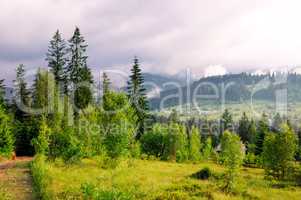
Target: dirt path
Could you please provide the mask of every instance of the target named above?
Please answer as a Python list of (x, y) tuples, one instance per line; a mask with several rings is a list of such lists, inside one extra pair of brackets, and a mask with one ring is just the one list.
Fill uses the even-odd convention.
[(31, 200), (33, 199), (32, 190), (32, 182), (29, 168), (29, 164), (32, 159), (31, 157), (18, 157), (17, 160), (13, 161), (9, 161), (2, 163), (0, 163), (0, 200), (4, 199), (4, 200), (8, 199), (17, 200)]

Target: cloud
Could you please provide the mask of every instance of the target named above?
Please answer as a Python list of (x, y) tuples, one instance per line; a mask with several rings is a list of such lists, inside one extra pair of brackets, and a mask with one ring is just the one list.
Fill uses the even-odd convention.
[(2, 78), (9, 78), (17, 64), (23, 63), (32, 68), (46, 65), (44, 59), (49, 41), (56, 29), (60, 29), (66, 39), (70, 38), (75, 26), (79, 26), (88, 43), (89, 64), (95, 72), (105, 69), (119, 69), (128, 73), (134, 54), (141, 58), (143, 69), (150, 72), (175, 74), (188, 67), (196, 74), (202, 74), (208, 66), (215, 66), (219, 63), (230, 72), (237, 72), (261, 68), (278, 67), (290, 65), (297, 65), (301, 63), (301, 38), (301, 27), (299, 21), (301, 14), (298, 9), (301, 5), (301, 1), (295, 0), (282, 1), (272, 0), (193, 0), (189, 1), (177, 0), (129, 0), (125, 1), (109, 0), (45, 0), (41, 1), (31, 0), (0, 0), (0, 65), (2, 74), (10, 74)]

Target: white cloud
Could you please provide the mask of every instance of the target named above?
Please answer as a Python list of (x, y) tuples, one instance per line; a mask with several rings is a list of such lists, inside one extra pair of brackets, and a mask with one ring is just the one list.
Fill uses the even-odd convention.
[(301, 16), (299, 10), (301, 4), (299, 0), (280, 1), (276, 0), (193, 0), (189, 1), (177, 0), (129, 0), (125, 1), (109, 0), (89, 0), (85, 1), (77, 0), (0, 0), (0, 64), (1, 70), (8, 74), (12, 74), (16, 63), (22, 62), (31, 67), (45, 65), (44, 59), (49, 40), (56, 29), (60, 29), (66, 39), (69, 39), (76, 24), (80, 27), (88, 43), (89, 64), (96, 70), (120, 65), (123, 70), (128, 70), (134, 55), (140, 56), (145, 71), (175, 74), (184, 69), (189, 68), (197, 74), (203, 73), (206, 67), (220, 64), (230, 72), (253, 70), (265, 66), (276, 68), (280, 66), (295, 65), (301, 65), (301, 28), (299, 20)]

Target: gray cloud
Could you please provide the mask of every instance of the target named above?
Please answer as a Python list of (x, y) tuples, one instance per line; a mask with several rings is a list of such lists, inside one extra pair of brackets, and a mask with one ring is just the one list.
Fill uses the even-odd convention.
[(261, 67), (276, 67), (286, 65), (297, 65), (301, 63), (301, 44), (299, 22), (301, 15), (298, 9), (301, 5), (298, 0), (279, 1), (275, 0), (193, 0), (189, 1), (179, 0), (128, 0), (124, 1), (110, 0), (45, 0), (41, 1), (31, 0), (0, 0), (0, 65), (3, 78), (12, 79), (16, 64), (23, 63), (32, 68), (46, 65), (44, 59), (49, 41), (56, 29), (60, 29), (66, 39), (70, 38), (75, 26), (79, 26), (89, 45), (89, 63), (95, 71), (102, 69), (120, 69), (128, 71), (132, 59), (134, 55), (140, 56), (145, 71), (168, 73), (176, 73), (187, 67), (191, 68), (194, 73), (202, 74), (207, 66), (223, 66), (229, 71), (236, 71), (251, 70)]

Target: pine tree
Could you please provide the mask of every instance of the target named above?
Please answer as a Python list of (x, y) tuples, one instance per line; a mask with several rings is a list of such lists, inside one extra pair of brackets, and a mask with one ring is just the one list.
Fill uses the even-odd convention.
[(12, 122), (10, 118), (6, 113), (6, 110), (2, 107), (4, 106), (0, 105), (0, 156), (2, 156), (10, 158), (12, 151), (13, 153), (15, 140), (14, 134), (12, 130), (12, 125), (11, 127)]
[(250, 123), (248, 118), (245, 112), (243, 112), (243, 115), (241, 119), (239, 120), (238, 133), (241, 138), (241, 141), (242, 139), (243, 143), (245, 143), (249, 142), (250, 135), (249, 134), (249, 129)]
[(258, 125), (256, 139), (255, 145), (256, 143), (255, 151), (255, 155), (260, 155), (262, 153), (263, 149), (263, 145), (265, 137), (269, 130), (269, 126), (267, 116), (265, 113), (262, 116), (261, 120), (258, 123)]
[(21, 64), (17, 67), (16, 72), (16, 80), (14, 80), (14, 106), (16, 111), (15, 116), (18, 120), (19, 119), (23, 120), (25, 114), (25, 110), (28, 105), (29, 107), (30, 101), (30, 97), (29, 99), (30, 92), (27, 87), (27, 84), (25, 78), (25, 66), (22, 64)]
[(220, 124), (221, 127), (219, 128), (222, 130), (220, 130), (222, 134), (225, 130), (229, 130), (232, 131), (233, 127), (232, 128), (233, 124), (233, 121), (232, 116), (228, 109), (225, 109), (224, 114), (223, 112)]
[(144, 123), (147, 117), (147, 112), (149, 108), (148, 106), (147, 97), (146, 97), (144, 85), (143, 86), (144, 81), (139, 64), (139, 60), (136, 56), (134, 59), (134, 64), (131, 70), (130, 81), (129, 79), (128, 86), (128, 96), (130, 100), (131, 105), (135, 111), (135, 114), (137, 118), (137, 139), (139, 139), (144, 132)]
[(57, 30), (52, 39), (48, 48), (47, 56), (46, 60), (48, 63), (48, 68), (49, 66), (51, 72), (54, 74), (55, 80), (57, 84), (61, 84), (64, 80), (67, 77), (64, 77), (64, 70), (66, 62), (66, 44), (64, 40), (63, 40), (59, 31), (60, 30)]
[[(49, 71), (39, 69), (36, 75), (33, 86), (33, 106), (38, 109), (42, 109), (42, 113), (44, 114), (52, 112), (54, 108), (55, 104), (58, 99), (58, 97), (57, 93), (58, 93), (55, 82), (55, 78), (53, 74), (48, 72)], [(58, 106), (57, 104), (56, 107)]]
[(83, 36), (82, 36), (78, 27), (77, 26), (72, 37), (69, 41), (69, 47), (68, 51), (70, 54), (70, 58), (67, 66), (66, 71), (69, 77), (69, 81), (76, 85), (77, 84), (84, 82), (93, 83), (92, 75), (90, 70), (87, 65), (87, 60), (88, 56), (86, 54), (86, 50), (88, 46), (88, 45), (85, 44), (85, 40)]
[(70, 82), (71, 86), (70, 88), (66, 87), (65, 90), (71, 90), (70, 92), (74, 94), (74, 102), (78, 109), (84, 109), (93, 101), (92, 92), (89, 86), (93, 83), (93, 79), (91, 71), (87, 65), (87, 60), (88, 56), (86, 54), (86, 50), (87, 46), (85, 43), (84, 37), (82, 36), (78, 27), (77, 26), (72, 37), (69, 41), (69, 46), (70, 59), (67, 66), (65, 72), (68, 78), (66, 79)]
[(0, 106), (3, 105), (4, 107), (5, 101), (5, 91), (4, 80), (0, 80)]
[(103, 73), (103, 106), (104, 110), (108, 110), (109, 108), (108, 104), (109, 104), (108, 102), (109, 100), (110, 86), (111, 83), (109, 78), (106, 73)]

